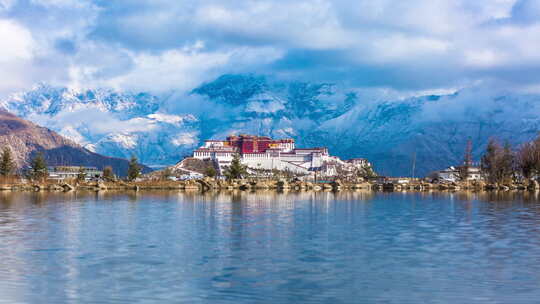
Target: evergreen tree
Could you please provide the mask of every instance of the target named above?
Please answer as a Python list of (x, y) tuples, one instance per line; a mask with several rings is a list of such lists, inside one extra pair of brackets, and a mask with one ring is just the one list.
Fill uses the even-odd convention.
[(280, 170), (276, 169), (277, 168), (272, 168), (271, 171), (271, 176), (274, 178), (279, 178), (281, 177), (281, 173)]
[(230, 166), (225, 169), (224, 175), (225, 175), (227, 179), (239, 179), (247, 175), (247, 168), (246, 166), (241, 164), (239, 155), (235, 154), (232, 161)]
[(106, 166), (103, 170), (103, 178), (106, 180), (114, 180), (114, 175), (113, 170), (111, 166)]
[(205, 176), (207, 176), (213, 178), (217, 175), (217, 173), (216, 169), (212, 166), (208, 166), (205, 170)]
[(79, 169), (77, 176), (77, 181), (85, 181), (86, 177), (86, 173), (84, 169), (85, 168), (81, 166)]
[(127, 175), (128, 180), (131, 181), (135, 180), (136, 178), (140, 176), (141, 172), (141, 168), (139, 164), (138, 165), (138, 160), (136, 156), (134, 155), (130, 158)]
[(35, 156), (31, 161), (30, 164), (30, 168), (29, 177), (32, 179), (37, 180), (41, 180), (47, 177), (48, 173), (47, 169), (47, 165), (44, 156), (42, 152), (38, 152)]
[(13, 160), (12, 153), (11, 155), (11, 150), (9, 147), (5, 147), (2, 152), (0, 156), (0, 175), (4, 177), (7, 177), (13, 174), (16, 166)]

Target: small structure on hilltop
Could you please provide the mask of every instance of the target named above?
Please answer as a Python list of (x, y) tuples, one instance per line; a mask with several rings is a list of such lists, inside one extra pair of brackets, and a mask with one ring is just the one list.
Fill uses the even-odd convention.
[(265, 172), (289, 172), (296, 175), (304, 176), (331, 177), (353, 175), (365, 171), (374, 174), (370, 164), (367, 160), (359, 158), (345, 161), (335, 156), (331, 156), (326, 147), (304, 148), (296, 148), (294, 139), (274, 139), (264, 136), (241, 135), (237, 136), (229, 136), (224, 140), (206, 140), (203, 146), (194, 151), (192, 158), (212, 163), (218, 175), (222, 176), (225, 170), (231, 163), (235, 155), (239, 156), (241, 163), (247, 167), (249, 172), (261, 174)]

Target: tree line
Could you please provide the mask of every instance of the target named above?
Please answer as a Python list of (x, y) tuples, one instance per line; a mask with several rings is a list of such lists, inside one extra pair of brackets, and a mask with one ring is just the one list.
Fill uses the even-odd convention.
[[(538, 181), (540, 178), (540, 134), (534, 140), (524, 143), (513, 149), (508, 141), (503, 143), (495, 137), (489, 140), (480, 162), (480, 167), (484, 180), (488, 183), (497, 183), (501, 184), (508, 183), (522, 182), (526, 180), (531, 181)], [(467, 160), (462, 167), (468, 168)]]
[[(24, 177), (36, 181), (44, 181), (49, 175), (47, 162), (44, 155), (41, 151), (38, 152), (30, 159), (28, 167), (22, 170), (18, 167), (14, 159), (11, 149), (8, 147), (4, 147), (0, 153), (0, 177), (4, 178), (15, 177)], [(138, 178), (142, 173), (142, 167), (139, 163), (137, 158), (134, 154), (129, 161), (126, 176), (127, 180), (132, 181)], [(112, 167), (110, 166), (105, 166), (102, 172), (103, 179), (111, 181), (117, 178)], [(87, 177), (83, 167), (81, 167), (77, 175), (77, 180), (83, 180)]]

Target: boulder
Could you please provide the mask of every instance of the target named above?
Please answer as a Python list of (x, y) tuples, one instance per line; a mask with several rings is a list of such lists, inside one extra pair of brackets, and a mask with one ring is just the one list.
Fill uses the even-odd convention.
[(284, 179), (279, 179), (277, 183), (277, 188), (280, 189), (290, 189), (290, 186), (288, 182)]
[(331, 184), (325, 184), (327, 183), (323, 184), (322, 183), (322, 188), (325, 190), (332, 190), (333, 188)]
[(484, 187), (485, 190), (496, 190), (498, 189), (498, 185), (496, 184), (486, 184)]
[(76, 190), (74, 189), (76, 188), (72, 186), (72, 185), (65, 183), (67, 184), (64, 184), (60, 187), (62, 187), (62, 190), (67, 191), (65, 192), (70, 191)]
[(265, 190), (270, 189), (270, 185), (267, 183), (263, 181), (259, 181), (254, 183), (250, 186), (254, 189), (263, 190)]
[(56, 184), (52, 184), (47, 187), (47, 189), (50, 191), (62, 191), (64, 190), (62, 186)]
[(336, 191), (338, 191), (342, 189), (343, 187), (343, 183), (338, 179), (336, 179), (332, 184), (332, 189)]

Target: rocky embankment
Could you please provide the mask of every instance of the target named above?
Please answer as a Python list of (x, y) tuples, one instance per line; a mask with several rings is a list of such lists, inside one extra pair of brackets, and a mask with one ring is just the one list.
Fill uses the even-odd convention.
[(276, 180), (239, 180), (225, 181), (206, 178), (199, 180), (177, 181), (155, 181), (133, 182), (116, 181), (108, 182), (65, 183), (10, 183), (0, 184), (0, 190), (9, 191), (70, 191), (83, 190), (94, 191), (117, 190), (194, 190), (199, 191), (222, 190), (311, 190), (319, 191), (326, 190), (336, 191), (350, 189), (371, 189), (372, 185), (368, 183), (342, 183), (338, 181), (324, 184), (298, 181)]
[(401, 183), (355, 183), (336, 181), (325, 183), (317, 183), (301, 181), (291, 181), (283, 179), (275, 180), (250, 180), (244, 179), (227, 181), (207, 178), (198, 180), (178, 181), (155, 181), (133, 182), (116, 181), (106, 182), (64, 183), (10, 183), (0, 184), (0, 190), (9, 191), (95, 191), (118, 190), (176, 190), (199, 191), (224, 190), (238, 190), (253, 191), (257, 190), (298, 191), (331, 191), (354, 190), (395, 191), (457, 191), (461, 190), (480, 191), (500, 190), (504, 191), (517, 190), (540, 190), (539, 184), (535, 181), (518, 184), (488, 184), (479, 182), (471, 183), (459, 183), (437, 184), (422, 182), (399, 184)]
[(380, 183), (371, 185), (373, 190), (400, 191), (410, 190), (423, 191), (433, 190), (446, 191), (457, 191), (461, 190), (474, 191), (496, 191), (525, 190), (535, 191), (540, 189), (538, 182), (534, 181), (525, 181), (521, 183), (511, 183), (491, 184), (483, 182), (473, 181), (475, 182), (436, 183), (419, 182), (402, 184), (396, 183)]

